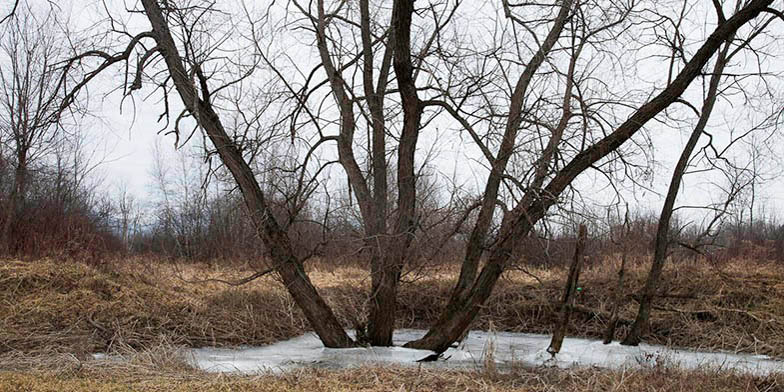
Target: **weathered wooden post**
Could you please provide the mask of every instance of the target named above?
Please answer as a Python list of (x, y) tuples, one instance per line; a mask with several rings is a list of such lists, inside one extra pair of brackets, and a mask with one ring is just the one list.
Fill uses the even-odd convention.
[(621, 301), (623, 297), (624, 281), (625, 270), (627, 258), (627, 254), (626, 245), (624, 245), (622, 256), (622, 260), (620, 268), (618, 272), (618, 278), (616, 287), (612, 297), (612, 308), (609, 322), (603, 338), (603, 344), (608, 344), (612, 342), (619, 319), (618, 313)]
[(582, 263), (586, 237), (586, 225), (580, 224), (579, 229), (574, 258), (570, 267), (560, 308), (561, 318), (554, 331), (551, 343), (547, 350), (553, 357), (560, 351), (566, 332), (574, 302), (575, 293), (577, 290), (577, 286)]

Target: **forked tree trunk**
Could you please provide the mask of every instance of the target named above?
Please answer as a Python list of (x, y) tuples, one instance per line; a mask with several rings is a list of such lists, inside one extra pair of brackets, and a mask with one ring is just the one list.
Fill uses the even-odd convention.
[(414, 9), (413, 1), (405, 0), (395, 0), (393, 7), (391, 22), (392, 34), (391, 44), (393, 48), (392, 64), (397, 80), (403, 111), (403, 124), (398, 149), (398, 158), (397, 177), (398, 187), (397, 216), (393, 234), (387, 243), (386, 254), (381, 255), (381, 263), (378, 274), (374, 274), (369, 329), (368, 333), (371, 344), (382, 346), (391, 346), (395, 321), (398, 284), (405, 260), (407, 250), (412, 242), (415, 225), (416, 195), (415, 154), (419, 132), (422, 107), (416, 89), (411, 60), (411, 26)]
[(670, 224), (674, 206), (682, 180), (692, 153), (707, 124), (716, 101), (719, 85), (726, 62), (729, 49), (729, 45), (725, 45), (714, 66), (712, 75), (710, 79), (708, 92), (704, 101), (700, 117), (680, 156), (672, 175), (666, 198), (660, 214), (654, 248), (654, 255), (650, 271), (641, 295), (640, 304), (636, 318), (622, 344), (627, 345), (638, 345), (641, 341), (648, 328), (652, 301), (656, 292), (667, 256), (670, 239)]
[[(365, 243), (370, 250), (371, 288), (368, 299), (369, 307), (367, 330), (362, 342), (377, 346), (390, 346), (395, 322), (397, 281), (399, 274), (395, 267), (398, 263), (391, 254), (394, 248), (401, 245), (394, 237), (402, 233), (388, 233), (387, 220), (388, 207), (387, 158), (384, 102), (392, 60), (392, 40), (384, 52), (377, 83), (374, 82), (374, 56), (373, 51), (374, 39), (371, 30), (369, 0), (359, 0), (363, 68), (362, 73), (363, 87), (370, 116), (371, 135), (372, 188), (368, 183), (358, 164), (353, 151), (353, 145), (356, 122), (354, 118), (354, 102), (349, 96), (340, 70), (333, 62), (327, 35), (327, 15), (323, 0), (318, 0), (318, 19), (316, 25), (317, 46), (332, 92), (340, 113), (340, 131), (338, 137), (338, 160), (348, 176), (349, 191), (354, 190), (364, 225)], [(402, 196), (405, 186), (399, 183)], [(399, 176), (398, 181), (406, 179)], [(393, 25), (396, 18), (393, 13)]]
[(573, 260), (569, 270), (561, 303), (560, 312), (560, 320), (554, 331), (550, 345), (547, 350), (554, 357), (560, 350), (567, 331), (578, 285), (579, 277), (583, 261), (583, 255), (586, 237), (586, 226), (582, 223), (579, 227), (579, 231)]
[(703, 68), (724, 42), (728, 39), (742, 26), (757, 16), (771, 4), (773, 0), (753, 0), (731, 18), (721, 22), (688, 62), (673, 81), (650, 101), (643, 105), (614, 131), (576, 156), (556, 174), (541, 194), (531, 197), (531, 204), (520, 209), (519, 213), (511, 219), (509, 224), (502, 228), (497, 245), (492, 249), (488, 262), (464, 296), (453, 294), (441, 315), (423, 338), (407, 343), (405, 347), (427, 349), (441, 353), (458, 339), (473, 320), (491, 293), (495, 284), (507, 265), (510, 256), (516, 247), (517, 239), (522, 238), (529, 233), (534, 224), (539, 221), (567, 187), (578, 175), (599, 160), (611, 153), (627, 141), (649, 121), (678, 99), (695, 78), (701, 74)]
[(306, 317), (325, 346), (335, 348), (355, 346), (354, 342), (350, 339), (330, 308), (319, 294), (304, 271), (303, 265), (295, 256), (287, 234), (278, 224), (268, 206), (263, 193), (250, 167), (244, 159), (240, 150), (226, 132), (217, 114), (210, 103), (206, 91), (201, 92), (207, 96), (203, 100), (199, 95), (184, 66), (166, 20), (157, 0), (142, 0), (145, 12), (151, 24), (159, 52), (164, 59), (170, 74), (183, 103), (195, 117), (217, 150), (221, 160), (226, 166), (239, 186), (246, 204), (250, 211), (253, 224), (269, 252), (273, 266), (283, 280), (286, 288)]

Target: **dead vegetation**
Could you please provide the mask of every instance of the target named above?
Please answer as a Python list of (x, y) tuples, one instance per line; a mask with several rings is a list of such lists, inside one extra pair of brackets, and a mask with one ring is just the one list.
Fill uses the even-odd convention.
[(762, 378), (728, 372), (704, 371), (685, 371), (669, 368), (659, 368), (619, 371), (592, 369), (533, 369), (519, 368), (507, 373), (497, 373), (482, 371), (451, 371), (388, 367), (380, 368), (369, 367), (341, 370), (308, 369), (287, 373), (281, 376), (265, 375), (249, 376), (217, 375), (186, 371), (174, 373), (139, 367), (123, 368), (104, 364), (85, 366), (78, 370), (65, 373), (38, 371), (25, 373), (13, 372), (0, 372), (0, 392), (21, 391), (121, 391), (134, 390), (157, 391), (340, 391), (525, 391), (650, 391), (762, 391), (767, 392), (782, 391), (784, 380), (780, 375)]
[[(281, 286), (271, 275), (237, 288), (214, 282), (188, 283), (207, 278), (235, 279), (248, 273), (234, 269), (193, 265), (181, 267), (138, 259), (94, 267), (79, 263), (53, 260), (0, 262), (0, 340), (1, 368), (7, 368), (9, 358), (40, 353), (56, 353), (81, 359), (90, 353), (130, 349), (139, 351), (161, 346), (182, 347), (266, 344), (305, 333), (308, 323)], [(684, 347), (784, 356), (784, 268), (774, 263), (759, 263), (752, 260), (735, 260), (717, 267), (706, 263), (677, 262), (665, 270), (660, 296), (656, 299), (648, 342)], [(487, 329), (491, 323), (496, 330), (550, 334), (557, 320), (557, 300), (567, 271), (557, 268), (506, 272), (473, 329)], [(619, 260), (610, 259), (599, 263), (587, 263), (582, 274), (577, 304), (568, 335), (601, 338), (609, 316), (611, 292)], [(405, 276), (399, 296), (398, 328), (424, 328), (435, 319), (453, 284), (452, 269), (445, 267), (439, 271)], [(364, 321), (355, 318), (363, 313), (364, 300), (369, 284), (366, 273), (359, 268), (330, 266), (317, 263), (310, 265), (312, 280), (336, 310), (342, 310), (337, 316), (347, 328)], [(636, 311), (635, 293), (626, 293), (621, 311), (617, 339), (623, 336)], [(647, 271), (645, 260), (632, 260), (628, 273), (629, 287), (640, 287)]]

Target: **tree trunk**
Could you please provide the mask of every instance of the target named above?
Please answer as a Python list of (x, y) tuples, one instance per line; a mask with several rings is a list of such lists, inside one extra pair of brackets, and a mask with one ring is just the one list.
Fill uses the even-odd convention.
[[(364, 226), (365, 244), (370, 249), (371, 289), (368, 299), (369, 307), (366, 342), (375, 346), (391, 346), (395, 319), (395, 299), (387, 296), (396, 296), (397, 282), (392, 280), (400, 274), (393, 268), (397, 264), (390, 256), (392, 247), (399, 245), (391, 238), (402, 233), (389, 234), (387, 225), (388, 197), (384, 101), (392, 59), (391, 44), (386, 47), (378, 79), (378, 84), (374, 86), (373, 38), (371, 33), (369, 1), (359, 0), (363, 63), (362, 78), (372, 127), (371, 145), (372, 190), (358, 164), (353, 151), (353, 143), (356, 126), (353, 103), (347, 92), (341, 72), (332, 61), (327, 34), (327, 18), (323, 0), (318, 0), (317, 45), (322, 64), (329, 80), (332, 93), (340, 112), (340, 132), (338, 138), (338, 159), (347, 174), (350, 192), (354, 189)], [(393, 24), (396, 18), (393, 14)]]
[(371, 219), (372, 225), (371, 238), (374, 254), (371, 264), (371, 281), (370, 308), (368, 316), (368, 337), (370, 345), (381, 346), (391, 346), (395, 324), (397, 289), (399, 274), (392, 269), (387, 259), (391, 243), (387, 238), (388, 188), (388, 166), (386, 160), (386, 137), (384, 101), (392, 60), (392, 49), (389, 44), (384, 53), (377, 83), (374, 87), (374, 68), (369, 4), (368, 0), (360, 0), (361, 30), (363, 49), (363, 86), (371, 116), (372, 138), (371, 154), (373, 186), (373, 216), (365, 219)]
[(406, 0), (398, 0), (394, 3), (391, 23), (393, 32), (391, 41), (393, 57), (392, 63), (397, 79), (403, 110), (403, 127), (398, 148), (398, 160), (397, 175), (398, 187), (397, 216), (393, 234), (387, 243), (385, 254), (381, 256), (379, 272), (373, 274), (373, 285), (369, 329), (369, 338), (372, 345), (391, 346), (395, 321), (397, 288), (406, 256), (406, 252), (412, 241), (415, 227), (416, 195), (415, 155), (419, 132), (422, 109), (416, 89), (410, 48), (412, 15), (414, 10), (413, 2)]
[(674, 206), (682, 180), (692, 153), (707, 124), (716, 101), (719, 84), (726, 63), (729, 45), (725, 45), (714, 66), (712, 75), (710, 79), (708, 92), (698, 121), (680, 156), (672, 175), (666, 198), (660, 214), (654, 248), (654, 255), (651, 267), (642, 293), (637, 316), (622, 344), (627, 345), (638, 345), (647, 331), (652, 301), (656, 291), (667, 256), (670, 239), (670, 224)]
[[(325, 346), (335, 348), (355, 346), (329, 307), (314, 287), (305, 272), (302, 263), (294, 255), (292, 247), (286, 232), (281, 229), (268, 206), (257, 181), (239, 149), (225, 131), (218, 115), (210, 104), (207, 91), (202, 91), (204, 98), (200, 98), (192, 81), (188, 79), (189, 72), (185, 69), (165, 18), (157, 0), (142, 0), (145, 12), (151, 24), (159, 50), (166, 63), (175, 86), (184, 104), (196, 119), (218, 151), (221, 160), (229, 170), (237, 183), (247, 206), (251, 213), (251, 219), (258, 233), (268, 250), (275, 270), (279, 273), (287, 289)], [(206, 86), (206, 80), (202, 80), (202, 84)]]
[(382, 267), (377, 273), (373, 275), (371, 291), (371, 307), (369, 315), (368, 330), (368, 339), (370, 344), (374, 346), (392, 346), (394, 341), (392, 341), (396, 318), (395, 316), (397, 308), (397, 290), (400, 274), (396, 272), (394, 267), (389, 267), (382, 257)]
[(460, 274), (452, 295), (462, 299), (467, 295), (476, 277), (480, 261), (497, 203), (499, 188), (508, 163), (513, 154), (517, 141), (517, 134), (523, 121), (523, 106), (527, 91), (538, 69), (542, 65), (560, 37), (565, 24), (568, 20), (573, 1), (565, 0), (561, 3), (558, 15), (553, 25), (541, 47), (526, 66), (516, 84), (510, 102), (510, 109), (502, 141), (492, 166), (483, 194), (482, 203), (478, 217), (470, 235)]
[(26, 191), (27, 171), (27, 156), (26, 152), (19, 152), (17, 158), (17, 164), (14, 173), (14, 179), (11, 191), (8, 197), (8, 202), (6, 206), (6, 212), (0, 234), (0, 246), (2, 246), (4, 252), (8, 253), (13, 251), (12, 240), (10, 237), (10, 230), (17, 218), (17, 213), (24, 198), (24, 192)]
[(611, 313), (607, 328), (603, 337), (603, 344), (610, 344), (614, 338), (619, 319), (618, 315), (618, 311), (620, 307), (620, 303), (623, 296), (625, 270), (627, 259), (627, 252), (625, 244), (622, 255), (621, 265), (618, 274), (618, 278), (615, 290), (611, 299), (612, 305)]
[(579, 227), (579, 231), (573, 260), (571, 264), (566, 282), (561, 304), (559, 324), (555, 328), (550, 345), (547, 350), (553, 357), (560, 351), (568, 326), (572, 309), (574, 304), (580, 272), (582, 266), (586, 235), (586, 226), (582, 223)]

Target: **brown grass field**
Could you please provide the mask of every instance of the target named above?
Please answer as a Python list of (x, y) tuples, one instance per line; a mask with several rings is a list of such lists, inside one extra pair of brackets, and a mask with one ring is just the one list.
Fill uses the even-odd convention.
[[(279, 282), (270, 275), (237, 288), (205, 279), (236, 279), (251, 273), (245, 268), (171, 264), (135, 259), (95, 267), (72, 261), (0, 261), (0, 391), (141, 390), (265, 390), (276, 391), (301, 390), (583, 390), (587, 391), (686, 390), (784, 390), (784, 377), (759, 378), (740, 374), (688, 371), (666, 368), (619, 371), (591, 369), (519, 369), (501, 374), (488, 370), (469, 372), (440, 372), (411, 369), (309, 370), (278, 376), (215, 376), (190, 369), (177, 353), (179, 347), (250, 345), (266, 344), (299, 335), (309, 327)], [(682, 347), (762, 354), (784, 359), (784, 266), (750, 260), (735, 260), (719, 265), (690, 262), (670, 263), (666, 269), (647, 342)], [(560, 268), (507, 272), (473, 328), (548, 334), (556, 321), (556, 309), (566, 271)], [(398, 318), (400, 328), (423, 328), (433, 321), (450, 289), (457, 271), (453, 266), (407, 274), (401, 287)], [(582, 290), (569, 332), (572, 336), (600, 337), (606, 323), (619, 260), (611, 259), (585, 266), (581, 279)], [(312, 279), (348, 328), (360, 321), (369, 282), (367, 272), (355, 267), (336, 267), (317, 262), (309, 265)], [(643, 259), (633, 261), (628, 274), (619, 337), (636, 312), (635, 291), (640, 287), (648, 269)], [(86, 359), (97, 351), (119, 352), (131, 360), (121, 364)]]

